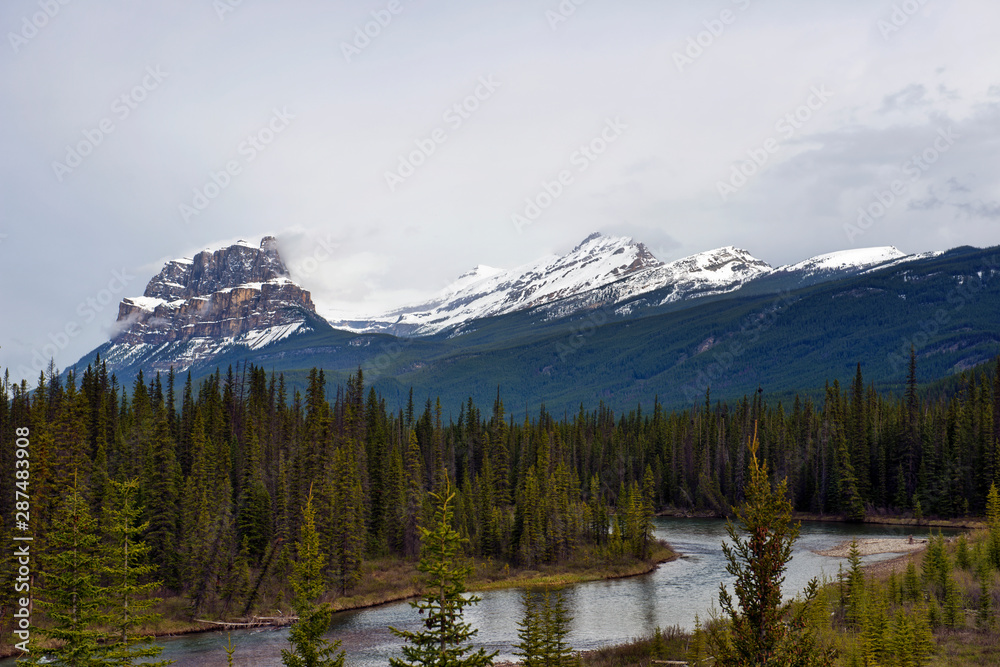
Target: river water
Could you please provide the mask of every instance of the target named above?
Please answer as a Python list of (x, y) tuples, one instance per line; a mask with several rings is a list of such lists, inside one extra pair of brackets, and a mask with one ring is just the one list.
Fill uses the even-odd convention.
[[(658, 518), (655, 523), (657, 537), (667, 540), (682, 557), (660, 566), (650, 574), (610, 581), (589, 582), (566, 587), (565, 594), (573, 619), (569, 642), (577, 650), (597, 648), (650, 634), (655, 627), (679, 626), (690, 631), (694, 626), (696, 613), (705, 619), (713, 605), (718, 609), (719, 583), (731, 583), (720, 544), (727, 537), (723, 520)], [(347, 664), (356, 667), (384, 667), (390, 658), (400, 656), (400, 640), (390, 633), (388, 626), (406, 630), (418, 630), (420, 616), (405, 602), (336, 614), (328, 638), (341, 640), (347, 653)], [(855, 537), (926, 537), (927, 532), (904, 527), (804, 522), (786, 574), (785, 594), (799, 593), (812, 577), (835, 578), (845, 559), (820, 556), (814, 553)], [(517, 622), (522, 614), (519, 589), (483, 592), (480, 605), (467, 608), (465, 617), (479, 630), (475, 644), (500, 651), (498, 659), (514, 660), (512, 645), (517, 642)], [(172, 658), (178, 667), (226, 665), (226, 633), (213, 632), (159, 640), (165, 649), (160, 659)], [(280, 650), (288, 648), (287, 628), (232, 632), (232, 641), (237, 648), (234, 665), (267, 667), (281, 665)], [(865, 562), (895, 557), (896, 553), (864, 557)], [(0, 667), (14, 664), (10, 661), (1, 661)]]

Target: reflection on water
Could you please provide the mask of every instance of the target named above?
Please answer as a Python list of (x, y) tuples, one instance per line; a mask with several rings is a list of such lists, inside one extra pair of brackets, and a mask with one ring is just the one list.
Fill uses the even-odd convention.
[[(668, 541), (682, 556), (647, 575), (624, 579), (577, 584), (566, 589), (567, 604), (574, 617), (569, 641), (575, 649), (583, 650), (621, 642), (651, 633), (654, 628), (678, 625), (686, 629), (693, 629), (696, 613), (704, 618), (718, 601), (719, 583), (730, 584), (720, 543), (726, 538), (725, 521), (708, 519), (660, 519), (656, 520), (657, 536)], [(350, 665), (361, 667), (385, 666), (391, 656), (399, 656), (399, 641), (387, 628), (418, 630), (418, 617), (406, 602), (336, 614), (329, 637), (342, 640)], [(812, 577), (835, 578), (844, 559), (819, 556), (812, 551), (826, 549), (854, 537), (926, 537), (926, 530), (916, 534), (911, 527), (878, 526), (812, 522), (803, 524), (786, 576), (785, 591), (788, 596), (799, 592)], [(477, 644), (500, 651), (499, 659), (513, 660), (512, 646), (517, 640), (517, 622), (521, 615), (520, 590), (505, 590), (482, 593), (483, 602), (466, 611), (466, 617), (479, 631)], [(160, 641), (166, 648), (162, 657), (175, 659), (178, 667), (225, 665), (226, 633), (205, 633)], [(232, 632), (237, 651), (233, 664), (262, 667), (281, 664), (280, 651), (288, 648), (287, 628)], [(895, 557), (895, 553), (863, 557), (865, 562)], [(11, 661), (0, 662), (1, 666), (13, 665)]]

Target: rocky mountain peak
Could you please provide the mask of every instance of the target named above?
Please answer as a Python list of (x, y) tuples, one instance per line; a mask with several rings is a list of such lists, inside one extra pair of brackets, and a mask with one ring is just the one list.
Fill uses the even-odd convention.
[(153, 364), (153, 368), (174, 366), (183, 369), (199, 361), (207, 360), (236, 344), (256, 348), (310, 327), (315, 310), (310, 294), (290, 279), (275, 237), (263, 237), (259, 246), (240, 241), (222, 249), (201, 251), (193, 257), (170, 260), (149, 282), (142, 297), (126, 297), (120, 302), (118, 320), (120, 332), (112, 342), (115, 347), (156, 349), (159, 360)]
[(201, 251), (192, 258), (175, 259), (167, 263), (158, 275), (149, 282), (143, 296), (168, 301), (211, 295), (218, 290), (250, 283), (262, 283), (288, 276), (288, 270), (278, 252), (276, 238), (268, 236), (263, 239), (258, 248), (241, 241), (231, 246), (213, 251)]

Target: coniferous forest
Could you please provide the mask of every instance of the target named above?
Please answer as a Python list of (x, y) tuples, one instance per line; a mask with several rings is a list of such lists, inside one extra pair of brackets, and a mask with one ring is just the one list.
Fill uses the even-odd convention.
[[(714, 401), (708, 391), (701, 406), (669, 412), (656, 402), (619, 415), (602, 406), (567, 415), (506, 413), (500, 387), (490, 407), (467, 403), (448, 416), (432, 397), (394, 407), (365, 384), (361, 369), (342, 386), (328, 386), (322, 370), (312, 369), (305, 393), (287, 391), (283, 377), (250, 365), (220, 370), (196, 387), (188, 375), (142, 376), (123, 388), (100, 362), (77, 374), (42, 373), (36, 385), (0, 384), (0, 431), (10, 443), (19, 429), (31, 429), (30, 526), (38, 567), (33, 590), (41, 611), (56, 607), (66, 571), (138, 601), (135, 619), (111, 619), (94, 610), (94, 619), (108, 627), (143, 628), (142, 610), (161, 598), (178, 602), (160, 610), (184, 618), (235, 618), (266, 609), (297, 607), (289, 582), (300, 578), (296, 544), (307, 531), (316, 536), (321, 581), (309, 584), (334, 598), (355, 592), (367, 562), (417, 561), (428, 527), (442, 522), (438, 499), (450, 497), (447, 519), (465, 554), (516, 568), (566, 562), (582, 553), (608, 561), (650, 558), (652, 515), (667, 507), (727, 514), (742, 502), (758, 458), (774, 482), (787, 479), (787, 498), (794, 510), (860, 520), (875, 512), (945, 517), (984, 515), (990, 486), (1000, 483), (1000, 367), (964, 373), (948, 386), (918, 392), (919, 369), (912, 355), (903, 396), (881, 395), (865, 383), (860, 364), (850, 383), (828, 383), (822, 403), (796, 398), (791, 405), (769, 402), (760, 392), (732, 404)], [(101, 562), (114, 563), (116, 543), (138, 544), (141, 558), (115, 588), (113, 566), (97, 572), (65, 562), (66, 544), (83, 539)], [(3, 644), (12, 638), (15, 599), (11, 550), (5, 550), (1, 599)], [(16, 475), (0, 477), (0, 513), (5, 544), (14, 531)], [(17, 470), (14, 447), (0, 451), (2, 470)], [(760, 445), (752, 458), (749, 445), (755, 434)]]

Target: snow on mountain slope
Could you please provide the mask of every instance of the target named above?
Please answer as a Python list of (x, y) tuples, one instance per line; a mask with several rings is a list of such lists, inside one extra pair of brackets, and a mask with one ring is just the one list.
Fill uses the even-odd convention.
[(919, 253), (908, 255), (904, 255), (900, 257), (872, 267), (864, 270), (862, 273), (869, 273), (873, 271), (886, 268), (907, 262), (931, 258), (944, 254), (944, 251), (928, 251), (930, 252)]
[[(696, 254), (629, 275), (623, 279), (600, 288), (566, 298), (546, 307), (547, 317), (552, 320), (586, 308), (603, 307), (617, 304), (658, 290), (656, 299), (643, 301), (643, 306), (655, 306), (698, 297), (731, 292), (746, 283), (770, 272), (771, 266), (742, 249), (728, 246)], [(633, 313), (640, 303), (617, 310), (618, 314), (625, 315)]]
[(746, 284), (772, 275), (784, 284), (803, 285), (859, 273), (865, 270), (920, 258), (906, 255), (894, 247), (862, 248), (823, 254), (798, 263), (774, 268), (739, 247), (726, 246), (662, 264), (643, 244), (626, 237), (607, 237), (595, 232), (565, 256), (551, 255), (511, 270), (479, 266), (459, 278), (432, 299), (372, 317), (351, 319), (338, 313), (326, 318), (333, 327), (360, 332), (384, 332), (407, 336), (428, 335), (457, 327), (481, 318), (541, 307), (547, 320), (567, 316), (584, 309), (618, 304), (655, 291), (656, 297), (634, 307), (653, 306), (735, 291)]
[(308, 319), (315, 310), (309, 294), (290, 279), (273, 237), (265, 237), (258, 247), (243, 241), (215, 251), (202, 251), (194, 256), (166, 262), (160, 272), (150, 280), (142, 297), (124, 297), (119, 305), (118, 332), (105, 352), (107, 362), (127, 364), (145, 358), (154, 370), (166, 370), (172, 365), (181, 371), (198, 362), (209, 360), (236, 346), (257, 349), (309, 328)]
[(546, 305), (550, 317), (557, 317), (585, 307), (614, 303), (670, 285), (675, 288), (665, 300), (676, 300), (694, 292), (700, 295), (732, 291), (747, 281), (771, 270), (770, 266), (743, 250), (730, 246), (694, 255), (664, 265), (641, 244), (627, 237), (607, 237), (595, 232), (565, 256), (551, 255), (514, 269), (502, 270), (480, 267), (461, 277), (434, 299), (425, 303), (395, 310), (379, 317), (353, 320), (330, 319), (331, 326), (359, 331), (383, 331), (405, 335), (429, 335), (473, 320)]
[(427, 335), (476, 319), (518, 311), (553, 302), (573, 295), (592, 290), (660, 265), (659, 261), (641, 244), (624, 237), (608, 237), (595, 233), (588, 237), (565, 256), (551, 255), (510, 270), (501, 270), (480, 266), (459, 278), (434, 299), (425, 303), (395, 310), (370, 320), (330, 320), (331, 326), (358, 330), (376, 330), (409, 335)]
[(895, 260), (899, 260), (908, 256), (893, 246), (851, 249), (819, 255), (795, 264), (778, 267), (774, 272), (799, 272), (808, 275), (818, 272), (826, 271), (859, 270), (877, 266)]

